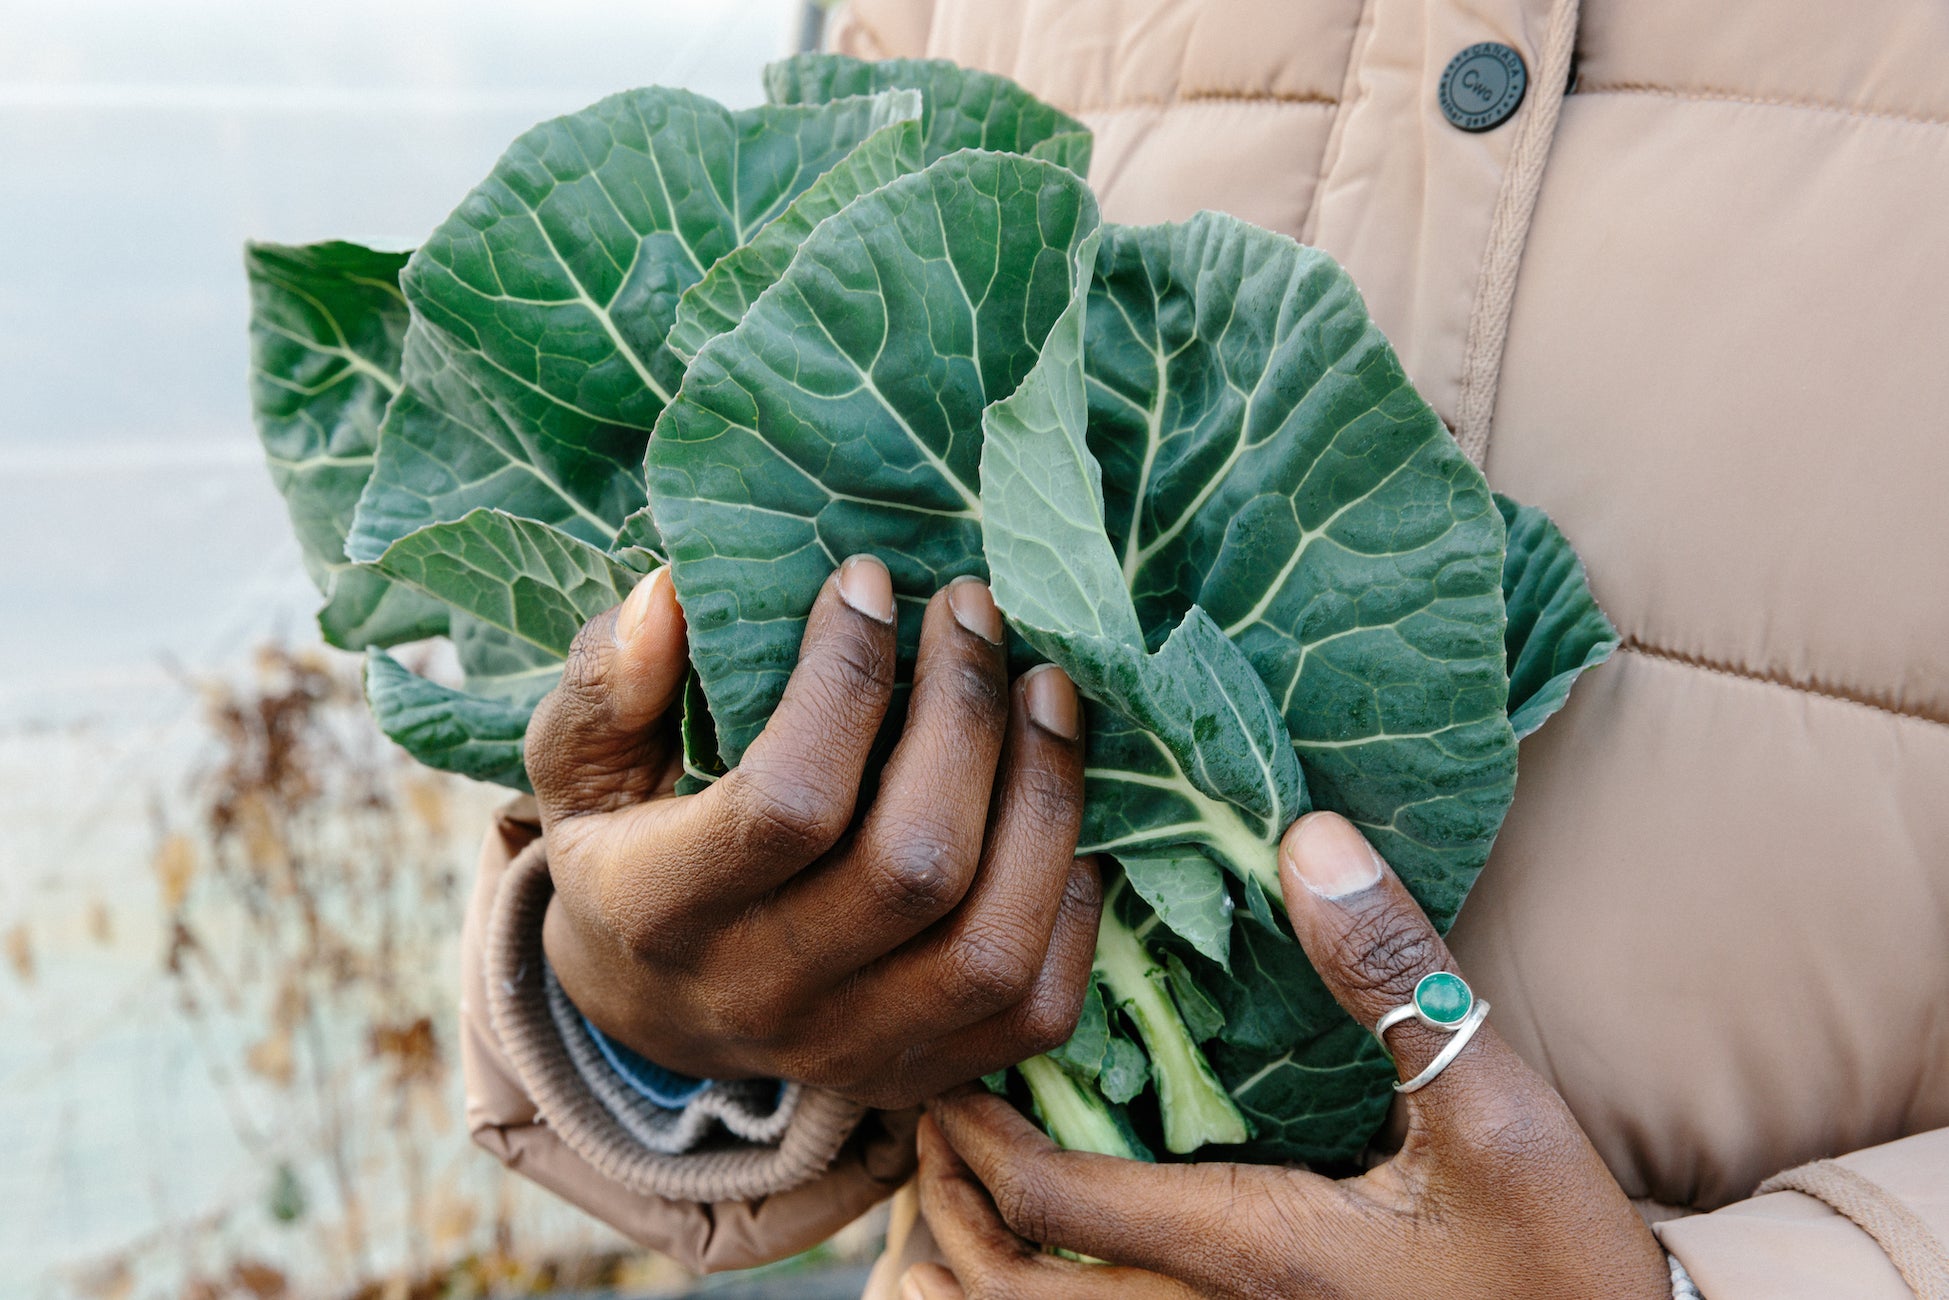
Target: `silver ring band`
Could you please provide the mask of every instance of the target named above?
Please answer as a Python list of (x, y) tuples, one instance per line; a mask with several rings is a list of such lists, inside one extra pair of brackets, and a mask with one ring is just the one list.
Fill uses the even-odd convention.
[(1456, 1027), (1449, 1040), (1431, 1062), (1413, 1078), (1392, 1085), (1397, 1093), (1406, 1094), (1416, 1092), (1435, 1080), (1461, 1053), (1483, 1023), (1490, 1009), (1490, 1004), (1485, 1000), (1477, 999), (1465, 1019)]
[(1377, 1023), (1374, 1032), (1384, 1043), (1386, 1032), (1394, 1026), (1407, 1020), (1417, 1018), (1417, 1009), (1411, 1002), (1395, 1008), (1384, 1015)]

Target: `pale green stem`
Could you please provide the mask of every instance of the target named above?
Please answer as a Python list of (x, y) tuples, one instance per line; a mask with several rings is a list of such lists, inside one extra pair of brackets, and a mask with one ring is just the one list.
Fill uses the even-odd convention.
[(1137, 1143), (1133, 1135), (1095, 1088), (1080, 1081), (1047, 1056), (1038, 1056), (1022, 1061), (1017, 1067), (1033, 1098), (1036, 1112), (1052, 1139), (1066, 1149), (1146, 1161), (1153, 1157)]
[(1183, 1155), (1208, 1144), (1238, 1144), (1249, 1139), (1246, 1123), (1187, 1030), (1169, 992), (1168, 976), (1134, 933), (1117, 918), (1111, 901), (1105, 901), (1095, 958), (1097, 976), (1114, 1002), (1134, 1021), (1149, 1053), (1168, 1150)]

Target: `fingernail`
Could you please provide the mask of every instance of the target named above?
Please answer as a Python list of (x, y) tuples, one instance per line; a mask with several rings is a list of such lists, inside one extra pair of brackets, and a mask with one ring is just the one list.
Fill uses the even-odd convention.
[(1002, 617), (987, 584), (972, 576), (965, 576), (952, 581), (947, 588), (947, 600), (955, 619), (964, 629), (994, 645), (1002, 644), (1004, 636)]
[(863, 554), (850, 557), (839, 568), (838, 591), (849, 606), (862, 615), (885, 624), (891, 624), (894, 619), (894, 599), (890, 575), (885, 565), (877, 557)]
[(902, 1281), (900, 1293), (901, 1300), (928, 1300), (927, 1292), (917, 1277), (909, 1275)]
[(1079, 702), (1074, 685), (1065, 673), (1054, 665), (1045, 664), (1032, 669), (1026, 677), (1025, 693), (1029, 716), (1036, 725), (1066, 741), (1075, 741), (1079, 734)]
[(656, 589), (667, 573), (667, 568), (659, 568), (640, 580), (620, 607), (614, 629), (615, 640), (619, 646), (626, 646), (640, 629), (654, 602)]
[(1351, 821), (1331, 812), (1316, 812), (1303, 816), (1281, 843), (1285, 863), (1311, 892), (1326, 899), (1339, 899), (1371, 887), (1380, 880), (1384, 866), (1382, 859)]

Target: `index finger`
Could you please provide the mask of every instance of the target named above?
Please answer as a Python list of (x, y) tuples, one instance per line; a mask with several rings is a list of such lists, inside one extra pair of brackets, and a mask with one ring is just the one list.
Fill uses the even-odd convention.
[(919, 1158), (918, 1187), (923, 1215), (953, 1274), (947, 1278), (925, 1264), (908, 1273), (927, 1300), (948, 1300), (972, 1289), (976, 1295), (995, 1294), (1054, 1300), (1129, 1300), (1133, 1297), (1194, 1297), (1196, 1293), (1169, 1278), (1112, 1265), (1086, 1264), (1039, 1252), (1005, 1225), (986, 1191), (944, 1137), (931, 1116), (923, 1116), (916, 1135)]
[(850, 826), (866, 763), (892, 697), (896, 656), (895, 603), (889, 572), (877, 558), (861, 554), (848, 559), (826, 583), (809, 614), (798, 661), (775, 711), (732, 771), (695, 797), (709, 847), (695, 874), (701, 897), (733, 909), (767, 892), (830, 850)]
[(1240, 1216), (1258, 1205), (1284, 1204), (1290, 1221), (1296, 1200), (1302, 1203), (1327, 1182), (1314, 1175), (1272, 1167), (1225, 1164), (1152, 1164), (1060, 1148), (1003, 1098), (975, 1088), (937, 1098), (928, 1112), (953, 1150), (987, 1189), (1000, 1216), (1017, 1237), (1095, 1258), (1213, 1284), (1237, 1273), (1236, 1247), (1245, 1229)]

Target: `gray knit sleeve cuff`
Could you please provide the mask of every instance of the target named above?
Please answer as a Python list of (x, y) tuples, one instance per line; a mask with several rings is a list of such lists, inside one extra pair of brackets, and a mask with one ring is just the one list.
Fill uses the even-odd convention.
[(540, 840), (516, 856), (500, 882), (483, 938), (483, 975), (492, 1031), (537, 1111), (566, 1146), (605, 1177), (632, 1192), (691, 1202), (750, 1201), (801, 1186), (824, 1172), (865, 1114), (865, 1107), (820, 1089), (769, 1082), (714, 1084), (681, 1110), (666, 1110), (630, 1092), (604, 1061), (546, 965), (541, 942), (542, 922), (553, 890)]
[(720, 1126), (738, 1139), (757, 1145), (775, 1145), (781, 1140), (796, 1112), (803, 1090), (800, 1085), (769, 1080), (712, 1081), (682, 1105), (663, 1106), (632, 1087), (602, 1052), (585, 1021), (549, 968), (544, 965), (543, 976), (548, 1007), (554, 1027), (583, 1085), (600, 1100), (623, 1130), (648, 1150), (676, 1156), (696, 1148)]
[(1668, 1254), (1669, 1269), (1672, 1288), (1673, 1300), (1703, 1300), (1702, 1295), (1684, 1267), (1675, 1256)]

